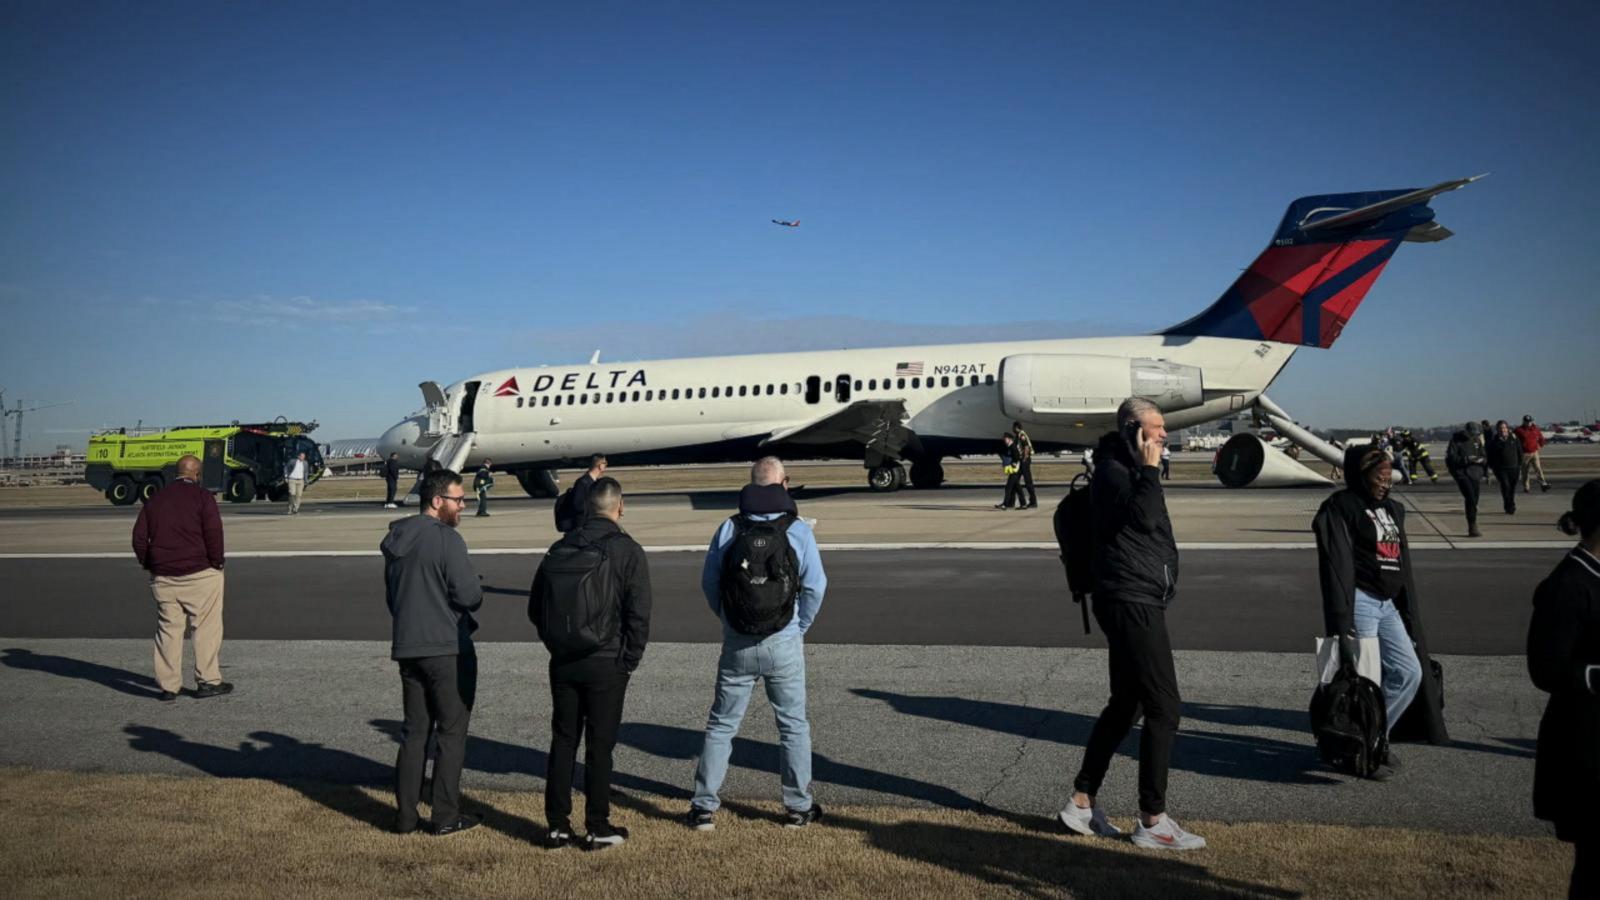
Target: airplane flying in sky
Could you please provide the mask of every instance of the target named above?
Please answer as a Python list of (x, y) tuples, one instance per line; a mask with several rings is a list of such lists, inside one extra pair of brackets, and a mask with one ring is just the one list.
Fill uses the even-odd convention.
[(800, 227), (800, 219), (792, 220), (784, 220), (772, 219), (772, 223), (782, 226), (791, 227)]
[[(504, 369), (473, 375), (442, 388), (435, 381), (420, 384), (426, 408), (391, 427), (378, 442), (381, 453), (398, 452), (403, 465), (420, 470), (431, 460), (460, 472), (492, 456), (495, 469), (512, 472), (532, 496), (554, 496), (554, 469), (582, 464), (596, 451), (618, 465), (749, 461), (770, 453), (790, 459), (845, 458), (863, 460), (869, 485), (875, 490), (940, 486), (945, 457), (993, 454), (1014, 419), (1023, 422), (1039, 452), (1088, 447), (1113, 426), (1115, 409), (1131, 395), (1157, 402), (1173, 430), (1235, 415), (1251, 406), (1288, 420), (1263, 394), (1300, 346), (1330, 348), (1401, 243), (1441, 241), (1452, 233), (1435, 222), (1430, 199), (1476, 180), (1468, 177), (1427, 188), (1310, 196), (1292, 202), (1268, 246), (1215, 303), (1185, 322), (1151, 335), (779, 353)], [(1257, 475), (1247, 472), (1228, 483), (1247, 483)]]

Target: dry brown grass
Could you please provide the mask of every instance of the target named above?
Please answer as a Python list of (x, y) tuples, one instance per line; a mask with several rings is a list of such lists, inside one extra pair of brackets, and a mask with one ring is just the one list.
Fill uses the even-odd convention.
[(1043, 824), (963, 812), (874, 807), (830, 809), (826, 824), (795, 833), (776, 825), (777, 808), (740, 805), (723, 813), (713, 834), (694, 833), (677, 824), (679, 803), (619, 795), (614, 820), (634, 830), (628, 845), (598, 854), (547, 851), (533, 845), (543, 799), (535, 793), (478, 793), (474, 807), (487, 815), (486, 827), (448, 839), (391, 835), (380, 829), (392, 816), (391, 799), (380, 790), (310, 783), (47, 772), (0, 769), (0, 807), (12, 828), (0, 848), (0, 883), (10, 897), (600, 897), (907, 897), (1048, 896), (1108, 897), (1359, 896), (1555, 896), (1563, 893), (1572, 851), (1551, 839), (1509, 838), (1339, 826), (1189, 823), (1211, 841), (1211, 849), (1181, 856), (1138, 850), (1123, 842), (1067, 838), (1039, 830)]

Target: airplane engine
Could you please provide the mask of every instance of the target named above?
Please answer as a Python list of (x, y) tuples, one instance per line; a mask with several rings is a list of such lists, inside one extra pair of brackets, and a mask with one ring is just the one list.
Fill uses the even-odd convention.
[(1121, 402), (1134, 395), (1153, 401), (1166, 413), (1203, 404), (1203, 371), (1198, 367), (1157, 360), (1098, 355), (1026, 354), (1005, 357), (1000, 370), (1002, 408), (1008, 418), (1043, 423), (1058, 422), (1090, 416), (1113, 415)]
[(1239, 433), (1229, 439), (1218, 452), (1216, 459), (1216, 474), (1223, 485), (1233, 488), (1252, 486), (1257, 487), (1326, 486), (1330, 483), (1327, 478), (1267, 443), (1254, 433)]

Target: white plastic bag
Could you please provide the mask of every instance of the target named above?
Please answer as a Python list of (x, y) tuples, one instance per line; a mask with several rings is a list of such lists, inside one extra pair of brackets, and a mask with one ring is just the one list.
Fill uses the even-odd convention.
[[(1375, 636), (1358, 638), (1356, 668), (1357, 674), (1381, 685), (1381, 667), (1379, 638)], [(1317, 637), (1315, 641), (1315, 651), (1320, 684), (1329, 684), (1338, 672), (1340, 665), (1339, 638)]]

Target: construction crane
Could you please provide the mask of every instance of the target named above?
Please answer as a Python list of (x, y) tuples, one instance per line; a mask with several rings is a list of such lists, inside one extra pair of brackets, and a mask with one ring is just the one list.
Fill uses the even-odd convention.
[(14, 464), (21, 466), (23, 458), (21, 448), (23, 429), (23, 418), (25, 413), (38, 411), (70, 405), (75, 401), (70, 401), (25, 407), (22, 400), (18, 400), (13, 408), (5, 409), (3, 405), (3, 394), (0, 394), (0, 418), (9, 419), (14, 418), (15, 422), (11, 425), (13, 457)]

